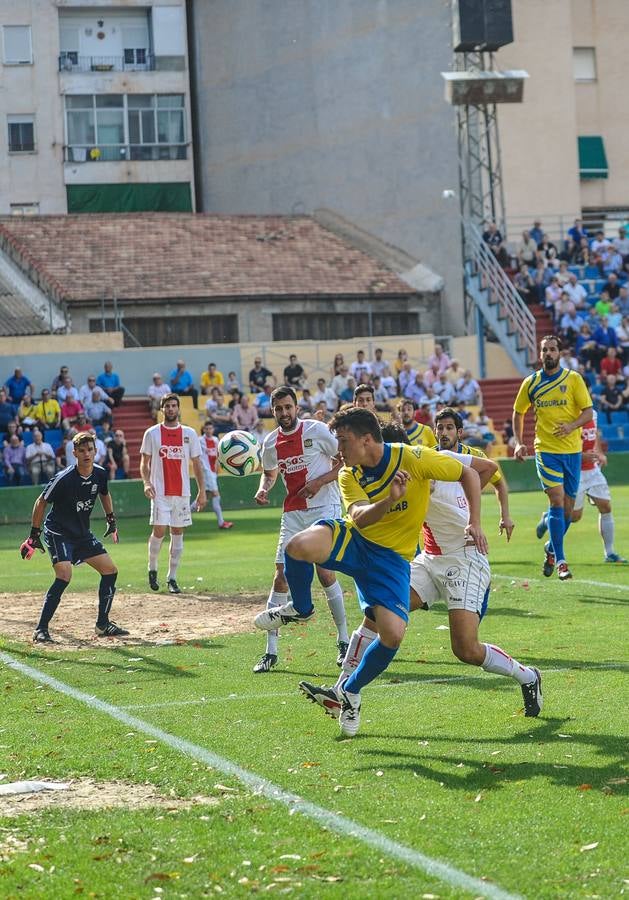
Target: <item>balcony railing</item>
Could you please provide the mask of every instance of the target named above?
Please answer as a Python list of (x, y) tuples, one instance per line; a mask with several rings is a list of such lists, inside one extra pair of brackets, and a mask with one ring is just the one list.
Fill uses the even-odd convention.
[(64, 157), (66, 162), (76, 163), (97, 162), (156, 161), (183, 160), (187, 158), (187, 144), (148, 144), (84, 145), (72, 145), (64, 147)]
[(105, 72), (114, 71), (119, 72), (142, 71), (150, 71), (155, 69), (155, 58), (153, 54), (141, 49), (124, 50), (124, 56), (80, 56), (76, 51), (63, 51), (59, 57), (59, 72)]

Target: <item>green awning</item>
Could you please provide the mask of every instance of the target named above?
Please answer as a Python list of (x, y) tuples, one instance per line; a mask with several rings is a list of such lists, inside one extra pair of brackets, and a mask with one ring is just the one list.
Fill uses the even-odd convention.
[(581, 179), (608, 178), (608, 166), (603, 139), (601, 136), (578, 136), (578, 143), (579, 166)]
[(191, 212), (192, 208), (190, 183), (185, 182), (179, 183), (135, 183), (67, 185), (67, 199), (68, 213), (115, 213), (148, 211), (169, 212)]

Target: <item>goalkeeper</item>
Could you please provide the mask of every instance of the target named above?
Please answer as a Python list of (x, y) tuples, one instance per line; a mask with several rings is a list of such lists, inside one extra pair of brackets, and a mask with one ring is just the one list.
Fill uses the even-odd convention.
[[(51, 480), (33, 505), (31, 534), (20, 546), (21, 559), (30, 560), (36, 551), (45, 552), (41, 539), (43, 522), (43, 535), (51, 557), (55, 578), (46, 595), (38, 624), (33, 635), (34, 643), (54, 643), (49, 633), (49, 624), (72, 577), (72, 566), (85, 562), (100, 574), (98, 617), (95, 630), (98, 636), (122, 636), (130, 634), (110, 620), (109, 615), (115, 592), (117, 569), (103, 545), (90, 531), (90, 517), (98, 495), (107, 519), (107, 527), (104, 536), (111, 536), (114, 543), (118, 543), (118, 533), (105, 469), (94, 464), (95, 440), (91, 433), (78, 433), (72, 441), (76, 464), (68, 466)], [(51, 508), (43, 521), (47, 503)]]

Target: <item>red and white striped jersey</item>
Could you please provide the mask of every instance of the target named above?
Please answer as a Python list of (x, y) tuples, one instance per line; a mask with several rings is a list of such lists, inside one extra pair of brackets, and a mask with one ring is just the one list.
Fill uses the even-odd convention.
[[(468, 524), (469, 512), (467, 500), (461, 481), (452, 482), (436, 481), (432, 483), (429, 505), (422, 528), (423, 548), (425, 552), (434, 555), (444, 555), (462, 548), (466, 542), (465, 528)], [(445, 451), (439, 451), (453, 457), (469, 468), (474, 456)]]
[(189, 461), (202, 455), (198, 436), (192, 428), (178, 424), (172, 428), (162, 424), (157, 424), (147, 429), (143, 437), (140, 453), (151, 456), (151, 483), (157, 496), (167, 496), (190, 497)]
[(214, 473), (217, 473), (218, 451), (218, 439), (215, 435), (210, 436), (202, 435), (200, 441), (202, 453), (205, 457), (210, 470)]
[[(593, 409), (593, 415), (592, 420), (582, 427), (582, 453), (594, 452), (596, 448), (597, 429), (597, 413)], [(589, 471), (600, 468), (598, 462), (591, 460), (586, 460), (582, 455), (581, 471)]]
[(264, 440), (262, 452), (262, 464), (265, 471), (278, 468), (287, 492), (284, 504), (284, 511), (302, 510), (340, 504), (340, 496), (337, 482), (335, 481), (323, 486), (313, 498), (299, 498), (298, 493), (306, 483), (329, 472), (333, 466), (333, 458), (338, 452), (337, 440), (325, 424), (317, 420), (301, 420), (293, 432), (287, 433), (278, 428), (268, 434)]

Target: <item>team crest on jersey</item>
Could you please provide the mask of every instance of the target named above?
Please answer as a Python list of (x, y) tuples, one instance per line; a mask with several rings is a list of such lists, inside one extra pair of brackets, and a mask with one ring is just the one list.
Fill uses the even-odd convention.
[(561, 385), (560, 386), (560, 392), (565, 393), (567, 392), (567, 385), (563, 384)]
[(189, 443), (189, 438), (186, 434), (183, 439), (184, 441), (184, 443)]
[(159, 451), (159, 455), (161, 459), (176, 460), (181, 460), (185, 458), (184, 452), (182, 446), (169, 446), (160, 446)]
[(305, 448), (309, 448), (313, 446), (313, 442), (312, 439), (308, 438), (306, 439), (305, 439), (303, 443)]
[(78, 499), (76, 506), (76, 511), (78, 512), (87, 511), (91, 511), (94, 505), (92, 500), (87, 500), (83, 501)]
[(96, 493), (98, 488), (97, 484), (92, 484), (91, 489), (91, 493), (94, 494)]

